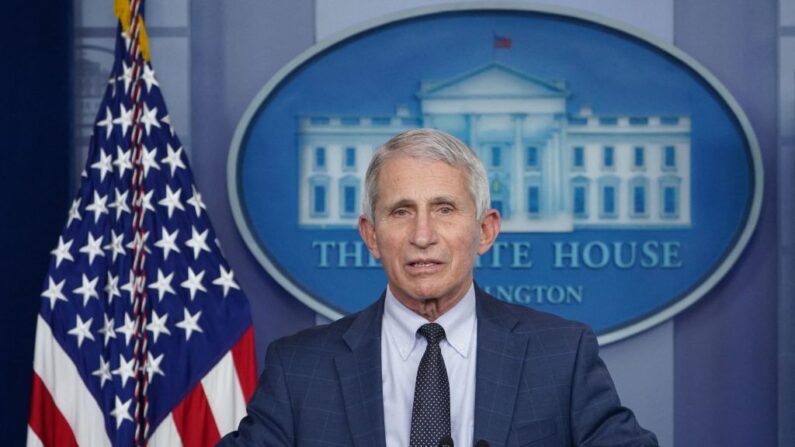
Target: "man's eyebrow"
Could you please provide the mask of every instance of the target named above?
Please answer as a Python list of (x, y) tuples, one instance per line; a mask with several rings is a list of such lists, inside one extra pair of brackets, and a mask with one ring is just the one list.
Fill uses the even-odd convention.
[(455, 205), (457, 202), (456, 198), (451, 196), (438, 196), (431, 199), (431, 203), (436, 205), (441, 204), (450, 204)]
[[(391, 210), (404, 207), (416, 207), (416, 201), (411, 199), (406, 198), (404, 199), (400, 199), (394, 202), (390, 203), (384, 205), (383, 209), (387, 210)], [(457, 203), (456, 199), (453, 196), (438, 196), (431, 198), (429, 202), (433, 205), (448, 204), (452, 205), (456, 205)]]
[(390, 210), (403, 207), (411, 207), (415, 206), (415, 201), (408, 199), (399, 199), (399, 200), (384, 205), (383, 209)]

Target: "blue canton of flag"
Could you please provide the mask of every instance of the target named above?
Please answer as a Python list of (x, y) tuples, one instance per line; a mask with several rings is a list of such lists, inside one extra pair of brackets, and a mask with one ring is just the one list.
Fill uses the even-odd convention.
[[(29, 445), (212, 445), (221, 435), (235, 428), (254, 387), (253, 341), (249, 305), (223, 256), (201, 197), (194, 184), (186, 154), (172, 126), (153, 68), (144, 58), (140, 46), (147, 46), (143, 20), (135, 27), (136, 14), (127, 10), (131, 25), (119, 27), (113, 69), (96, 120), (88, 158), (78, 194), (71, 207), (64, 229), (52, 253), (49, 271), (45, 279), (37, 330), (32, 407), (29, 425)], [(138, 255), (142, 261), (137, 269), (135, 263)]]

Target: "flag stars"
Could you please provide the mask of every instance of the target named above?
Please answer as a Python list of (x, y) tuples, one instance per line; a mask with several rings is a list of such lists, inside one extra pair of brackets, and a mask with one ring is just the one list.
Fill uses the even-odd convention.
[(195, 297), (196, 292), (200, 290), (205, 293), (207, 292), (206, 288), (202, 285), (202, 281), (206, 271), (201, 271), (197, 274), (193, 271), (191, 267), (188, 267), (188, 279), (184, 281), (179, 285), (185, 289), (189, 290), (190, 294), (191, 301), (193, 301)]
[(126, 50), (129, 51), (131, 42), (131, 39), (129, 33), (122, 31), (120, 34), (121, 36), (124, 41), (124, 45)]
[(159, 170), (160, 168), (155, 158), (157, 150), (156, 147), (149, 150), (144, 146), (141, 153), (141, 162), (144, 169), (144, 179), (148, 174), (150, 169), (153, 168)]
[(106, 114), (104, 119), (98, 122), (97, 121), (97, 126), (101, 127), (105, 127), (106, 133), (106, 139), (110, 138), (113, 128), (113, 117), (110, 108), (106, 106)]
[(232, 270), (227, 271), (222, 264), (220, 267), (220, 276), (212, 282), (215, 285), (217, 285), (223, 288), (223, 295), (225, 299), (228, 293), (231, 288), (240, 289), (239, 285), (234, 281), (234, 274)]
[(108, 304), (111, 305), (113, 301), (114, 296), (122, 297), (118, 285), (119, 277), (112, 274), (110, 270), (107, 273), (107, 280), (104, 289), (105, 294), (108, 300)]
[(130, 299), (132, 300), (135, 288), (135, 277), (132, 270), (131, 269), (129, 277), (128, 282), (121, 287), (121, 290), (124, 291), (128, 292), (129, 294)]
[(50, 252), (56, 259), (55, 264), (57, 268), (64, 259), (71, 261), (75, 261), (74, 260), (70, 252), (71, 245), (73, 244), (73, 239), (66, 242), (63, 240), (63, 236), (59, 236), (58, 246)]
[(72, 335), (77, 337), (77, 344), (79, 349), (86, 338), (94, 341), (94, 335), (90, 332), (90, 328), (93, 318), (90, 318), (85, 322), (81, 319), (79, 315), (76, 315), (76, 322), (75, 327), (68, 331), (68, 334)]
[(123, 194), (118, 188), (114, 188), (115, 190), (114, 201), (107, 206), (110, 208), (115, 208), (116, 212), (116, 219), (118, 220), (121, 216), (123, 212), (130, 213), (130, 209), (127, 204), (127, 197), (129, 193), (129, 190), (125, 190)]
[(163, 206), (167, 208), (167, 213), (169, 218), (171, 218), (173, 213), (174, 209), (178, 209), (184, 211), (185, 209), (180, 200), (181, 188), (177, 188), (177, 191), (172, 191), (169, 185), (166, 185), (165, 193), (166, 197), (159, 201), (158, 203)]
[(122, 61), (123, 69), (122, 75), (116, 79), (124, 82), (124, 90), (125, 92), (129, 91), (129, 87), (132, 80), (132, 75), (133, 65), (127, 66), (126, 62)]
[(175, 229), (173, 233), (169, 233), (167, 228), (164, 226), (162, 229), (162, 235), (160, 240), (155, 243), (155, 246), (161, 248), (163, 252), (163, 257), (166, 261), (171, 251), (181, 253), (176, 243), (176, 239), (180, 230)]
[(150, 92), (152, 86), (159, 86), (159, 84), (155, 77), (155, 72), (151, 67), (149, 63), (145, 63), (143, 67), (144, 69), (141, 79), (146, 83), (147, 92)]
[(126, 253), (123, 244), (124, 234), (116, 235), (114, 228), (111, 231), (111, 237), (109, 243), (103, 247), (106, 250), (111, 252), (111, 256), (112, 262), (115, 262), (118, 255), (126, 256)]
[(148, 288), (157, 290), (158, 296), (159, 301), (162, 301), (166, 293), (177, 295), (175, 291), (171, 286), (171, 282), (173, 279), (174, 274), (173, 272), (168, 275), (164, 275), (161, 269), (158, 269), (157, 277), (157, 281), (148, 286), (150, 287)]
[(119, 173), (119, 178), (123, 178), (125, 173), (128, 169), (132, 171), (131, 155), (131, 150), (124, 151), (120, 146), (117, 146), (117, 153), (116, 158), (113, 163)]
[(151, 352), (147, 352), (147, 361), (144, 369), (148, 377), (150, 384), (154, 376), (158, 374), (162, 376), (166, 376), (160, 367), (160, 363), (163, 361), (164, 354), (160, 354), (159, 356), (155, 357), (152, 356)]
[(117, 430), (125, 420), (134, 421), (130, 415), (130, 410), (129, 408), (132, 402), (132, 398), (123, 403), (119, 397), (115, 395), (115, 402), (114, 409), (110, 411), (110, 415), (114, 417), (116, 421)]
[(127, 380), (135, 376), (135, 360), (133, 356), (128, 362), (124, 358), (120, 353), (119, 367), (111, 372), (113, 373), (111, 374), (119, 376), (122, 383), (122, 387), (126, 386)]
[(106, 204), (108, 196), (100, 196), (98, 192), (94, 191), (93, 195), (94, 199), (92, 203), (86, 206), (86, 211), (90, 211), (94, 213), (95, 223), (97, 223), (99, 219), (102, 214), (108, 214), (108, 210)]
[(70, 209), (68, 214), (67, 229), (74, 220), (82, 220), (79, 210), (80, 204), (82, 199), (79, 197), (73, 201)]
[(100, 154), (100, 160), (92, 164), (91, 168), (98, 170), (100, 175), (100, 181), (104, 181), (105, 175), (113, 171), (112, 160), (113, 159), (112, 155), (108, 154), (101, 150), (99, 150)]
[(187, 200), (187, 203), (193, 207), (195, 211), (197, 217), (200, 216), (201, 210), (206, 208), (205, 204), (203, 203), (201, 194), (197, 190), (194, 185), (191, 185), (193, 194), (191, 198)]
[(105, 256), (101, 245), (104, 236), (100, 236), (96, 240), (91, 233), (88, 233), (88, 237), (85, 245), (80, 248), (79, 252), (87, 255), (89, 259), (89, 267), (93, 264), (94, 259), (98, 256)]
[(201, 310), (197, 311), (195, 315), (191, 315), (187, 308), (183, 308), (184, 315), (184, 319), (176, 324), (175, 326), (185, 331), (185, 338), (188, 342), (193, 332), (203, 333), (203, 331), (198, 324), (198, 320), (200, 317), (202, 312)]
[(147, 104), (145, 102), (143, 105), (144, 109), (140, 121), (145, 127), (146, 133), (148, 137), (152, 126), (160, 128), (160, 123), (156, 116), (157, 112), (157, 107), (149, 109)]
[(150, 190), (142, 196), (140, 196), (140, 202), (144, 212), (149, 211), (155, 212), (155, 210), (152, 204), (151, 205), (152, 196), (154, 192), (153, 190)]
[(102, 328), (98, 330), (99, 334), (103, 335), (104, 339), (104, 346), (107, 346), (108, 341), (112, 338), (116, 338), (116, 335), (114, 327), (114, 319), (109, 319), (107, 315), (103, 315), (104, 317), (104, 324)]
[(211, 252), (206, 242), (207, 237), (209, 232), (207, 229), (201, 233), (198, 232), (195, 227), (192, 227), (192, 235), (190, 239), (185, 242), (185, 245), (193, 249), (194, 258), (197, 259), (201, 251)]
[(152, 322), (146, 325), (146, 330), (152, 332), (154, 343), (157, 343), (160, 334), (172, 335), (166, 325), (168, 314), (164, 314), (163, 316), (159, 316), (153, 308), (152, 313)]
[(98, 299), (98, 294), (96, 290), (96, 287), (99, 277), (96, 277), (90, 281), (85, 274), (82, 274), (82, 282), (81, 286), (73, 290), (73, 293), (83, 296), (83, 306), (85, 307), (90, 299), (94, 298)]
[[(124, 324), (116, 328), (116, 331), (125, 335), (125, 346), (129, 346), (130, 340), (134, 335), (135, 333), (135, 321), (130, 319), (129, 314), (124, 315), (125, 320)], [(115, 370), (113, 374), (116, 374)]]
[(167, 145), (167, 156), (161, 160), (161, 164), (168, 164), (170, 168), (171, 176), (173, 177), (177, 169), (186, 169), (186, 165), (183, 163), (181, 155), (184, 148), (180, 147), (175, 151), (168, 143)]
[(127, 110), (122, 102), (120, 104), (119, 117), (113, 120), (113, 124), (117, 124), (121, 126), (122, 130), (121, 135), (123, 139), (128, 129), (128, 128), (132, 126), (132, 122), (133, 108)]
[(115, 97), (116, 89), (116, 78), (111, 72), (111, 75), (108, 80), (108, 84), (110, 89), (111, 95), (111, 97)]
[(65, 283), (65, 279), (56, 284), (50, 275), (48, 279), (48, 288), (40, 295), (47, 298), (50, 300), (51, 311), (54, 307), (56, 302), (60, 300), (67, 301), (65, 296), (62, 291), (63, 287)]
[(175, 130), (171, 122), (171, 120), (169, 115), (165, 115), (160, 119), (161, 123), (165, 124), (168, 126), (171, 136), (175, 136)]
[(92, 375), (99, 377), (100, 383), (100, 387), (101, 389), (106, 381), (112, 381), (112, 378), (110, 370), (110, 363), (105, 361), (103, 357), (100, 354), (99, 363), (100, 363), (98, 369), (92, 372)]

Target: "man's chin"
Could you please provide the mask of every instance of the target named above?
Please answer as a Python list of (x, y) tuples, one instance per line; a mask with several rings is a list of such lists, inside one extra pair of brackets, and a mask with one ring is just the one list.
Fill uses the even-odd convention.
[[(437, 302), (439, 298), (436, 291), (431, 288), (414, 288), (410, 289), (404, 289), (395, 294), (395, 297), (400, 301), (404, 303), (407, 307), (414, 308)], [(393, 288), (393, 293), (396, 292)]]
[(443, 296), (442, 292), (432, 285), (425, 287), (417, 287), (411, 290), (411, 295), (413, 300), (419, 302), (423, 303), (437, 301)]
[(440, 290), (437, 288), (425, 288), (427, 289), (416, 290), (413, 294), (413, 301), (423, 306), (444, 307), (449, 305), (451, 301), (456, 301), (454, 296), (448, 291), (444, 290)]

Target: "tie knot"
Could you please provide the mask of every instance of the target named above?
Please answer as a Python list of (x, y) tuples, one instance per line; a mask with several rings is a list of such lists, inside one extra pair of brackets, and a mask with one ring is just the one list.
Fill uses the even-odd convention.
[(445, 332), (442, 326), (436, 323), (429, 323), (422, 326), (418, 329), (418, 333), (427, 339), (428, 343), (432, 345), (438, 344), (441, 340), (445, 338)]

